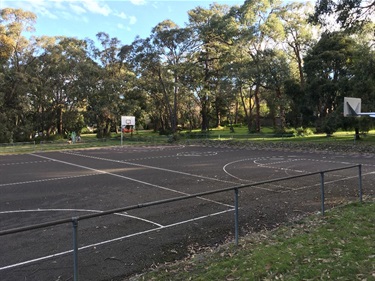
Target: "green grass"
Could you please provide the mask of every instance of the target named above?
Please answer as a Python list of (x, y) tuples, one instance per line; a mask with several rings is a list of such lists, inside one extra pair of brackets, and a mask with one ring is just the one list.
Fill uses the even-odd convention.
[[(75, 149), (90, 148), (110, 146), (121, 146), (121, 139), (120, 134), (114, 134), (109, 138), (98, 139), (95, 134), (83, 134), (80, 142), (76, 142), (72, 144), (68, 143), (67, 139), (61, 139), (53, 141), (29, 142), (6, 144), (0, 144), (0, 154), (28, 153), (44, 151), (65, 150)], [(135, 134), (132, 136), (129, 134), (124, 136), (123, 141), (123, 145), (135, 145), (154, 144), (167, 143), (167, 136), (160, 136), (157, 134), (146, 131), (139, 134)]]
[[(336, 132), (328, 138), (326, 134), (316, 134), (305, 136), (291, 136), (287, 132), (284, 136), (276, 137), (272, 128), (266, 127), (262, 128), (261, 133), (248, 133), (247, 126), (243, 126), (234, 128), (234, 133), (230, 132), (230, 127), (222, 127), (214, 129), (210, 129), (208, 136), (212, 139), (216, 138), (225, 139), (246, 139), (254, 141), (259, 141), (257, 140), (266, 141), (280, 141), (303, 142), (336, 142), (336, 141), (353, 143), (355, 131), (340, 131)], [(375, 143), (375, 130), (370, 130), (367, 135), (361, 136), (361, 142)], [(190, 133), (198, 135), (202, 133), (198, 130), (195, 130)], [(184, 134), (189, 135), (190, 132), (183, 132)]]
[(375, 202), (355, 203), (329, 211), (325, 217), (314, 215), (299, 222), (284, 226), (272, 231), (256, 233), (244, 238), (238, 247), (232, 244), (225, 245), (215, 250), (203, 253), (195, 253), (185, 260), (161, 266), (132, 280), (197, 280), (207, 281), (214, 280), (286, 280), (290, 281), (311, 280), (375, 280)]
[[(366, 136), (362, 136), (361, 141), (354, 141), (354, 132), (336, 132), (330, 138), (323, 134), (315, 134), (307, 136), (293, 136), (291, 137), (287, 135), (275, 137), (273, 129), (268, 127), (262, 128), (261, 133), (249, 134), (246, 126), (236, 127), (233, 134), (228, 127), (222, 127), (210, 130), (208, 134), (202, 134), (199, 129), (191, 132), (183, 131), (178, 136), (179, 141), (208, 139), (221, 141), (230, 140), (261, 142), (288, 142), (292, 143), (341, 144), (359, 144), (370, 145), (375, 144), (375, 130), (370, 131)], [(63, 139), (51, 142), (36, 143), (32, 142), (24, 143), (4, 144), (0, 144), (0, 154), (25, 153), (44, 151), (68, 149), (86, 148), (108, 146), (117, 146), (121, 145), (121, 139), (120, 134), (112, 134), (111, 138), (101, 139), (97, 139), (95, 134), (83, 134), (82, 141), (72, 144), (68, 144), (67, 140)], [(168, 136), (164, 136), (149, 130), (135, 132), (132, 137), (130, 134), (125, 134), (123, 140), (123, 145), (133, 145), (166, 144), (170, 140)]]

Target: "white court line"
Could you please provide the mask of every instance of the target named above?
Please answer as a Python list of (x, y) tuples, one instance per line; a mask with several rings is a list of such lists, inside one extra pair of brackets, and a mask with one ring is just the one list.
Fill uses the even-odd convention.
[[(158, 185), (153, 184), (143, 181), (128, 177), (96, 169), (81, 165), (68, 162), (60, 160), (35, 154), (29, 154), (38, 157), (65, 164), (72, 166), (78, 167), (83, 169), (87, 169), (93, 171), (103, 174), (109, 175), (136, 182), (141, 184), (150, 186), (154, 187), (171, 192), (176, 193), (187, 196), (191, 195), (191, 194), (183, 192), (169, 188)], [(196, 197), (202, 200), (210, 202), (228, 207), (234, 207), (231, 205), (227, 204), (213, 200), (202, 197)]]
[[(103, 213), (103, 211), (98, 210), (78, 209), (36, 209), (32, 210), (23, 210), (5, 211), (1, 211), (0, 214), (6, 214), (19, 213), (38, 212), (84, 212), (99, 213)], [(143, 218), (131, 215), (129, 215), (125, 212), (123, 213), (114, 213), (114, 215), (122, 216), (135, 219), (155, 225), (159, 227), (163, 227), (164, 226), (160, 224)]]
[[(238, 177), (230, 173), (226, 170), (228, 166), (233, 164), (241, 162), (254, 160), (254, 161), (259, 158), (249, 158), (245, 159), (242, 159), (233, 161), (228, 163), (223, 166), (223, 170), (227, 175), (241, 181), (253, 182), (250, 180), (245, 180)], [(264, 159), (262, 158), (261, 158), (259, 159)]]
[[(353, 164), (348, 162), (328, 161), (319, 160), (303, 158), (295, 159), (291, 161), (284, 161), (272, 163), (265, 164), (257, 163), (257, 161), (264, 160), (270, 160), (266, 157), (260, 157), (258, 158), (252, 158), (242, 159), (227, 163), (223, 168), (224, 172), (230, 176), (237, 179), (241, 181), (254, 182), (254, 181), (242, 179), (228, 172), (226, 169), (228, 166), (240, 162), (249, 161), (253, 160), (255, 164), (259, 167), (272, 168), (279, 169), (287, 171), (302, 172), (308, 173), (308, 171), (303, 170), (296, 170), (285, 168), (269, 167), (266, 165), (281, 163), (287, 163), (297, 161), (325, 162), (344, 164)], [(280, 187), (286, 189), (288, 189), (284, 191), (277, 191), (281, 193), (286, 193), (292, 191), (296, 191), (305, 189), (316, 186), (320, 186), (320, 182), (318, 184), (300, 187), (301, 188), (287, 188), (283, 186), (279, 185), (271, 185), (276, 187)], [(328, 184), (346, 180), (357, 177), (359, 176), (354, 176), (350, 177), (347, 177), (325, 182), (325, 184)], [(368, 173), (363, 173), (362, 176), (375, 174), (375, 172), (370, 172)], [(272, 189), (265, 188), (257, 187), (268, 191), (275, 191)], [(374, 165), (364, 164), (361, 166), (372, 166)], [(332, 174), (335, 176), (340, 176), (336, 175)], [(282, 157), (284, 156), (279, 156)]]
[(151, 169), (164, 171), (174, 173), (185, 175), (192, 177), (195, 177), (220, 182), (233, 184), (233, 182), (204, 176), (185, 172), (158, 167), (141, 164), (134, 163), (126, 161), (120, 160), (116, 160), (100, 157), (91, 156), (74, 153), (65, 151), (61, 152), (60, 153), (73, 155), (81, 157), (89, 158), (94, 159), (106, 161), (110, 162), (121, 163), (133, 166)]
[(100, 173), (93, 173), (89, 174), (72, 176), (60, 177), (56, 178), (44, 179), (28, 181), (20, 182), (8, 183), (0, 184), (0, 187), (7, 186), (19, 185), (26, 184), (34, 183), (51, 181), (60, 180), (70, 179), (82, 177), (92, 176), (102, 174)]
[[(283, 191), (280, 192), (283, 193), (284, 193), (292, 191), (297, 191), (313, 187), (320, 186), (321, 184), (322, 183), (317, 183), (317, 184), (306, 186), (301, 187), (297, 188), (291, 188), (291, 190)], [(325, 181), (324, 184), (331, 184), (337, 182), (343, 181), (355, 178), (358, 178), (358, 174), (357, 176), (352, 176), (338, 179), (329, 181)], [(362, 178), (363, 177), (367, 175), (374, 175), (375, 173), (375, 171), (371, 172), (362, 174)]]
[[(88, 245), (78, 248), (79, 251), (90, 248), (107, 244), (126, 239), (144, 234), (153, 232), (168, 228), (169, 228), (199, 220), (215, 216), (234, 211), (234, 208), (227, 210), (191, 219), (159, 227), (140, 232), (135, 233), (108, 240)], [(8, 269), (14, 268), (32, 263), (49, 259), (61, 256), (72, 253), (74, 250), (65, 251), (50, 255), (33, 259), (18, 263), (9, 265), (2, 267), (0, 267), (0, 271)]]
[[(262, 158), (250, 158), (238, 160), (230, 162), (225, 165), (224, 164), (223, 170), (227, 175), (243, 182), (243, 181), (252, 183), (256, 183), (256, 181), (248, 180), (243, 179), (236, 176), (230, 173), (226, 170), (228, 166), (233, 164), (235, 163), (247, 161), (251, 161), (251, 160), (255, 162), (257, 160), (266, 160), (269, 158), (260, 157)], [(264, 190), (272, 192), (276, 192), (275, 190), (268, 188), (257, 186), (252, 186), (252, 188), (261, 189), (259, 190)], [(283, 187), (281, 186), (271, 184), (272, 186), (279, 187)]]

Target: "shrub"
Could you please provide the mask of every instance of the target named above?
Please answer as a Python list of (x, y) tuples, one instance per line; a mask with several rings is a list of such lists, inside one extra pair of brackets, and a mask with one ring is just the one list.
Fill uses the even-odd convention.
[(276, 130), (274, 134), (274, 137), (293, 137), (297, 135), (297, 130), (293, 128), (285, 130)]
[(313, 135), (314, 133), (312, 129), (308, 128), (307, 128), (300, 127), (296, 129), (296, 135), (299, 136), (306, 136)]
[(180, 135), (176, 133), (175, 134), (169, 135), (168, 138), (167, 142), (169, 143), (173, 143), (179, 141), (180, 139)]

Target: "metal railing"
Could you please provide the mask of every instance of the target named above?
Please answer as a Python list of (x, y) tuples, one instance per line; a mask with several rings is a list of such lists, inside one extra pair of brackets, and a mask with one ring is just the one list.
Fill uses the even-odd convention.
[(235, 186), (219, 189), (183, 196), (133, 205), (109, 210), (98, 213), (90, 214), (43, 223), (0, 231), (0, 236), (2, 236), (53, 226), (70, 223), (72, 223), (73, 233), (73, 271), (74, 281), (79, 281), (78, 250), (78, 231), (79, 221), (81, 221), (127, 211), (165, 204), (173, 202), (185, 200), (193, 198), (197, 198), (209, 195), (231, 191), (234, 191), (234, 203), (235, 219), (234, 223), (235, 233), (235, 244), (238, 245), (239, 241), (239, 200), (238, 191), (242, 189), (267, 184), (316, 175), (320, 175), (321, 210), (321, 214), (325, 215), (325, 174), (331, 172), (344, 170), (358, 168), (358, 193), (359, 201), (362, 202), (362, 165), (360, 164), (321, 171), (292, 176), (273, 179), (249, 184)]

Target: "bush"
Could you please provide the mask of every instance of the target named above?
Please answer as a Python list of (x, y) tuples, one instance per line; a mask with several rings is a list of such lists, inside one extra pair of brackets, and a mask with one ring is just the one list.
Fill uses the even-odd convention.
[(299, 136), (306, 136), (313, 135), (314, 133), (312, 129), (308, 128), (307, 128), (300, 127), (296, 129), (296, 135)]
[(180, 139), (180, 135), (176, 133), (175, 134), (169, 135), (168, 138), (167, 142), (169, 143), (173, 143), (179, 141)]
[(82, 134), (89, 134), (96, 133), (96, 130), (88, 127), (83, 127), (80, 132)]
[(172, 134), (172, 130), (171, 128), (165, 129), (161, 128), (160, 130), (159, 128), (159, 135), (168, 135)]
[(297, 130), (293, 128), (286, 130), (276, 130), (274, 134), (274, 137), (293, 137), (297, 135)]
[(187, 137), (191, 139), (205, 139), (210, 137), (210, 132), (208, 131), (206, 132), (191, 132), (186, 134)]

